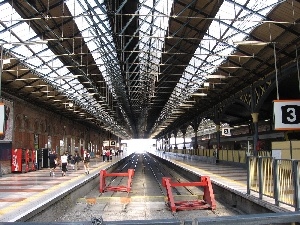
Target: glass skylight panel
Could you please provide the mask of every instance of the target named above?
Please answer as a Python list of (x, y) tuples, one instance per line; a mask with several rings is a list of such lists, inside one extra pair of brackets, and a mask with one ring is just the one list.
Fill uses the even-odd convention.
[(23, 23), (20, 23), (16, 25), (11, 28), (11, 31), (17, 34), (19, 34), (17, 35), (23, 39), (21, 40), (28, 40), (33, 37), (35, 36), (35, 34), (30, 32), (30, 31), (29, 27), (25, 25), (25, 22), (21, 22)]
[[(97, 54), (95, 58), (97, 59), (97, 64), (104, 64), (105, 66), (105, 61), (104, 62), (105, 56), (110, 58), (105, 60), (109, 61), (117, 61), (115, 51), (116, 53), (115, 48), (112, 48), (113, 39), (112, 38), (110, 34), (109, 36), (107, 30), (108, 32), (110, 26), (107, 20), (107, 16), (98, 8), (94, 8), (103, 23), (98, 22), (98, 28), (97, 26), (98, 31), (102, 33), (106, 33), (108, 35), (102, 35), (97, 38), (93, 39), (93, 41), (86, 42), (89, 48), (89, 49), (93, 49), (92, 52), (94, 58), (94, 54), (93, 50), (97, 49), (95, 46), (98, 46), (99, 51), (103, 58), (100, 58), (98, 54)], [(87, 22), (91, 19), (95, 20), (90, 23), (97, 21), (97, 16), (92, 16), (94, 17), (87, 17), (79, 18), (75, 19), (75, 20), (78, 25), (78, 26), (85, 35), (82, 36), (87, 36), (93, 32), (92, 28), (90, 31), (89, 31), (85, 29), (90, 27), (90, 24)], [(69, 8), (71, 13), (75, 12), (74, 6), (76, 8), (81, 6), (78, 5), (78, 1), (72, 3), (72, 1), (68, 1), (70, 2), (67, 2), (68, 8)], [(118, 67), (117, 69), (117, 64), (113, 65), (116, 70), (120, 71)], [(99, 68), (102, 73), (104, 67), (100, 66)], [(101, 46), (100, 47), (98, 43), (102, 43), (105, 45)], [(78, 14), (77, 9), (76, 12), (77, 15), (73, 15), (73, 16), (77, 16)], [(103, 4), (102, 0), (99, 4)], [(109, 52), (109, 54), (105, 54), (105, 52)], [(105, 77), (108, 78), (108, 76)]]
[[(13, 8), (13, 11), (12, 8), (10, 4), (8, 3), (4, 4), (7, 5), (8, 8), (5, 10), (3, 10), (0, 16), (0, 20), (8, 27), (14, 26), (16, 24), (20, 22), (18, 21), (22, 18), (16, 12)], [(2, 4), (1, 8), (4, 7)]]
[(39, 44), (35, 45), (31, 45), (29, 46), (31, 50), (32, 49), (36, 54), (37, 52), (37, 55), (41, 56), (41, 53), (39, 52), (47, 52), (53, 55), (53, 54), (54, 53), (49, 50), (44, 51), (46, 50), (44, 49), (48, 47), (47, 46), (46, 44)]
[(88, 42), (89, 49), (92, 53), (92, 55), (95, 50), (99, 50), (99, 48), (93, 40), (92, 40)]
[(12, 52), (19, 57), (23, 58), (32, 56), (34, 54), (24, 45), (18, 45), (20, 46), (16, 46), (13, 50)]
[[(139, 49), (143, 49), (144, 52), (139, 53), (139, 61), (142, 62), (146, 61), (146, 64), (146, 65), (140, 65), (140, 69), (150, 74), (157, 74), (159, 71), (159, 64), (164, 37), (166, 32), (169, 19), (168, 19), (167, 15), (170, 15), (171, 9), (172, 3), (173, 5), (173, 0), (162, 1), (158, 1), (153, 4), (153, 1), (145, 1), (141, 0), (140, 3), (142, 7), (139, 12), (141, 16), (139, 18), (140, 31), (140, 36)], [(157, 65), (150, 67), (147, 65), (150, 62)], [(162, 8), (166, 13), (158, 11)], [(154, 9), (151, 8), (154, 7)]]
[(52, 72), (52, 69), (50, 67), (46, 66), (38, 65), (40, 66), (34, 65), (37, 67), (35, 69), (38, 73), (43, 74), (48, 74)]
[[(216, 67), (222, 63), (224, 55), (233, 52), (234, 48), (232, 45), (233, 41), (240, 41), (244, 39), (248, 33), (264, 19), (264, 17), (278, 1), (276, 0), (261, 0), (257, 1), (250, 1), (245, 9), (240, 7), (232, 1), (224, 1), (215, 18), (224, 19), (229, 26), (230, 24), (229, 29), (219, 21), (213, 21), (206, 34), (195, 52), (195, 56), (190, 61), (190, 65), (197, 65), (200, 69), (198, 75), (204, 72), (211, 75), (216, 69)], [(186, 79), (182, 79), (180, 83), (177, 84), (171, 96), (178, 94), (178, 88), (182, 88), (184, 83), (187, 87), (189, 84), (189, 72), (193, 71), (193, 67), (187, 66), (183, 76), (187, 76)], [(190, 94), (197, 90), (205, 80), (202, 76), (199, 76), (192, 79), (196, 81), (200, 82), (192, 87), (186, 88)], [(173, 103), (173, 99), (170, 98), (164, 108), (164, 110), (170, 107)], [(218, 42), (220, 38), (229, 42), (227, 46)], [(243, 0), (238, 1), (241, 5), (245, 5), (249, 1)], [(232, 9), (239, 13), (239, 17), (240, 18), (234, 18), (238, 13), (232, 13)], [(162, 113), (158, 119), (158, 120), (159, 122), (162, 117)], [(235, 30), (238, 29), (245, 32), (239, 32)], [(236, 27), (236, 29), (232, 28), (230, 26)], [(217, 56), (218, 54), (222, 54), (222, 56)], [(198, 61), (203, 58), (202, 62)], [(242, 14), (238, 11), (242, 10)], [(257, 11), (257, 13), (253, 13), (253, 11)], [(215, 40), (210, 40), (215, 37)], [(233, 19), (231, 21), (227, 19)], [(202, 55), (197, 55), (198, 54), (204, 54)]]
[(26, 60), (27, 63), (32, 66), (37, 67), (43, 63), (42, 60), (41, 60), (37, 58), (30, 58)]
[[(90, 9), (86, 4), (81, 1), (75, 0), (66, 2), (71, 13), (73, 13), (73, 16), (77, 16), (84, 11), (92, 12), (86, 16), (80, 18), (74, 19), (78, 27), (82, 32), (85, 39), (84, 39), (92, 53), (93, 56), (108, 86), (108, 89), (114, 93), (114, 88), (113, 90), (112, 84), (118, 83), (118, 78), (121, 74), (118, 62), (116, 51), (111, 33), (111, 30), (103, 0), (95, 2), (96, 1), (90, 1), (89, 4), (94, 9)], [(104, 118), (107, 122), (109, 119), (113, 120), (108, 115)], [(76, 8), (84, 8), (81, 12)], [(90, 36), (94, 36), (95, 38), (91, 40)], [(97, 27), (93, 27), (95, 23), (97, 23)], [(111, 78), (116, 79), (111, 82)], [(97, 29), (97, 33), (96, 33), (94, 29)], [(97, 49), (97, 54), (94, 53)]]

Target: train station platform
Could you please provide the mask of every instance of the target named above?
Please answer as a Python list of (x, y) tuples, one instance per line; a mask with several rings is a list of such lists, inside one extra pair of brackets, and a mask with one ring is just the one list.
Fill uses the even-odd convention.
[(67, 194), (77, 186), (80, 185), (93, 177), (98, 176), (101, 169), (107, 169), (114, 163), (125, 156), (119, 156), (117, 157), (113, 157), (111, 162), (103, 162), (101, 158), (97, 158), (91, 159), (89, 172), (88, 176), (85, 172), (83, 162), (80, 162), (77, 170), (73, 170), (71, 166), (68, 166), (68, 171), (66, 172), (66, 176), (62, 176), (60, 168), (56, 168), (54, 176), (50, 176), (50, 170), (46, 168), (25, 173), (12, 173), (4, 175), (0, 178), (0, 222), (16, 222), (23, 218), (24, 218), (37, 208), (41, 210), (47, 207), (51, 202), (61, 198), (62, 194)]
[(175, 164), (181, 167), (198, 174), (200, 176), (209, 176), (212, 183), (229, 191), (243, 197), (248, 199), (253, 202), (268, 208), (269, 209), (274, 212), (291, 212), (295, 211), (295, 208), (291, 206), (285, 204), (281, 204), (278, 206), (275, 205), (275, 201), (273, 198), (265, 196), (261, 199), (259, 198), (259, 194), (255, 192), (251, 192), (250, 194), (247, 194), (247, 169), (241, 166), (227, 165), (220, 163), (216, 163), (202, 160), (198, 157), (194, 155), (181, 154), (166, 152), (158, 151), (154, 154), (157, 156), (170, 161)]
[[(69, 168), (66, 176), (61, 176), (61, 173), (58, 169), (55, 176), (49, 176), (49, 169), (45, 169), (24, 173), (15, 173), (4, 175), (0, 178), (0, 222), (10, 222), (23, 221), (36, 209), (42, 210), (47, 208), (51, 202), (57, 201), (58, 199), (62, 198), (62, 194), (66, 195), (74, 190), (76, 186), (84, 184), (93, 177), (99, 176), (100, 169), (106, 169), (126, 156), (125, 152), (124, 154), (118, 157), (113, 157), (112, 162), (103, 162), (102, 159), (92, 159), (90, 165), (90, 172), (87, 176), (83, 168), (83, 164), (80, 165), (80, 169), (76, 171)], [(182, 167), (204, 176), (209, 176), (212, 182), (228, 189), (233, 192), (243, 195), (247, 195), (247, 188), (246, 184), (247, 172), (245, 169), (219, 164), (212, 164), (203, 162), (187, 157), (181, 157), (171, 154), (165, 154), (161, 152), (154, 152), (156, 156), (169, 160)], [(282, 212), (295, 211), (290, 207), (278, 207)], [(264, 200), (263, 204), (273, 205), (275, 210), (276, 206), (272, 203), (272, 199), (268, 200)], [(247, 196), (254, 201), (260, 201), (255, 195)]]

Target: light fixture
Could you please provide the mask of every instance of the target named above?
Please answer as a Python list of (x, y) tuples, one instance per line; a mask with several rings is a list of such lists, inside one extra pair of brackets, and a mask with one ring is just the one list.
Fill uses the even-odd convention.
[(69, 102), (69, 107), (73, 107), (74, 104), (71, 102)]
[(2, 63), (3, 65), (11, 63), (10, 62), (10, 58), (8, 59), (3, 59)]
[(209, 87), (210, 86), (209, 82), (205, 82), (203, 83), (204, 87)]
[(26, 81), (28, 79), (24, 78), (18, 78), (14, 80), (18, 81)]
[(182, 104), (179, 106), (184, 107), (192, 107), (194, 105), (190, 104)]
[(228, 77), (225, 75), (221, 75), (213, 74), (211, 75), (207, 75), (206, 78), (211, 79), (224, 78)]
[(38, 40), (36, 41), (29, 41), (17, 42), (3, 43), (4, 44), (19, 45), (35, 45), (42, 44), (46, 44), (49, 42), (46, 40)]
[(190, 95), (197, 96), (207, 96), (207, 94), (205, 93), (193, 93)]
[(252, 40), (246, 40), (242, 41), (234, 41), (233, 44), (236, 45), (267, 45), (271, 42), (258, 41)]

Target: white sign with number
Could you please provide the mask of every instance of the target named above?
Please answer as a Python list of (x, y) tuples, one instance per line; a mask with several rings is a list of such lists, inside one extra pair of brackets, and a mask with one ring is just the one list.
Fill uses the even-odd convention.
[(222, 135), (227, 136), (231, 136), (231, 132), (230, 129), (232, 128), (227, 128), (229, 127), (225, 128), (222, 128)]
[(300, 100), (274, 100), (274, 114), (275, 120), (274, 118), (275, 124), (275, 130), (300, 130)]

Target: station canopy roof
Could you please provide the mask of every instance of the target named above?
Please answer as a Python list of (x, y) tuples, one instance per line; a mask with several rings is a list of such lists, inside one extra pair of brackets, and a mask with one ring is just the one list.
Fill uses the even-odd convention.
[[(201, 114), (205, 118), (205, 113), (215, 105), (233, 96), (244, 88), (268, 76), (274, 75), (298, 62), (300, 5), (299, 0), (127, 0), (0, 0), (0, 41), (3, 66), (1, 73), (1, 93), (3, 97), (16, 96), (34, 104), (91, 126), (109, 131), (122, 139), (139, 138), (157, 138), (191, 122)], [(222, 118), (222, 123), (233, 124), (241, 123), (249, 118), (249, 112), (240, 111), (238, 105), (233, 105)], [(266, 113), (263, 117), (269, 117), (269, 107), (266, 103)]]

